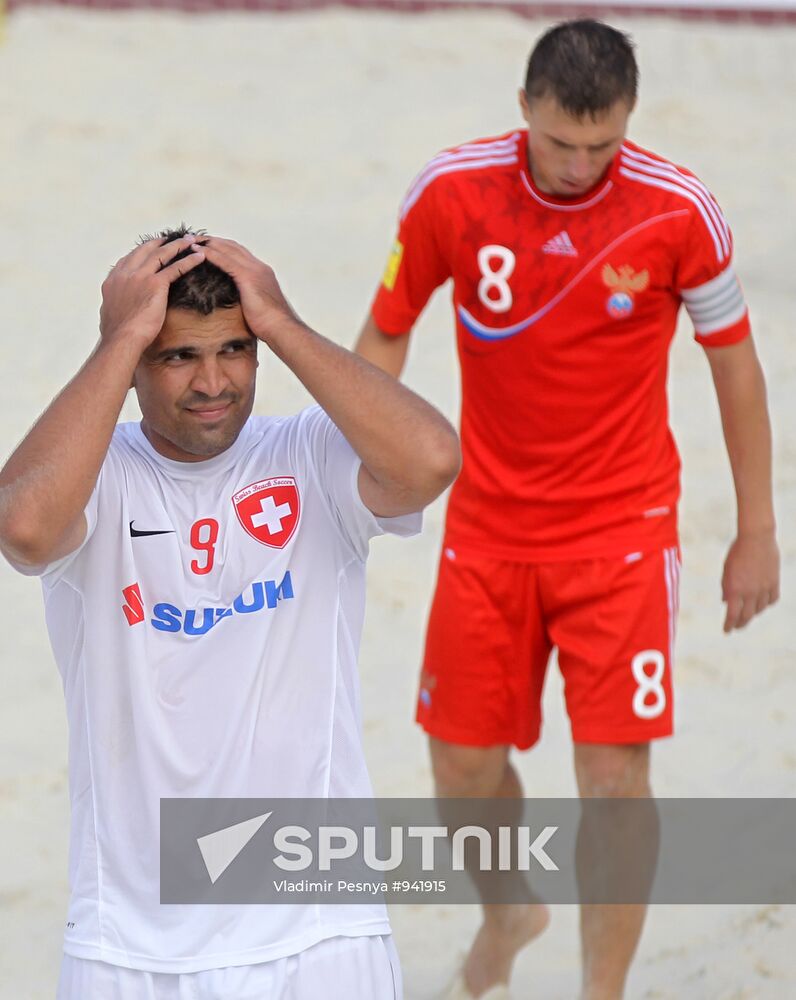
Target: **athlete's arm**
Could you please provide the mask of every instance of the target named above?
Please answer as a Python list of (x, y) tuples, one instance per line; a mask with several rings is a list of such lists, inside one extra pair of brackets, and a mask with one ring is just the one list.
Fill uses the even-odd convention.
[(459, 440), (452, 426), (437, 410), (406, 387), (363, 358), (330, 341), (303, 324), (288, 304), (271, 269), (235, 242), (211, 236), (201, 247), (209, 261), (226, 271), (237, 283), (246, 324), (296, 375), (344, 435), (361, 460), (359, 488), (363, 502), (377, 516), (391, 517), (419, 510), (435, 499), (452, 481), (458, 472), (460, 460)]
[(727, 605), (724, 632), (742, 627), (779, 597), (779, 555), (775, 535), (775, 521), (772, 492), (771, 432), (767, 405), (765, 379), (750, 335), (731, 346), (707, 348), (707, 354), (720, 408), (724, 437), (731, 465), (737, 501), (737, 534), (725, 562), (722, 583), (723, 599)]
[(380, 329), (371, 313), (368, 317), (361, 331), (354, 349), (359, 355), (396, 378), (400, 378), (407, 358), (409, 342), (409, 332), (399, 335), (389, 335)]
[(74, 551), (84, 540), (87, 527), (84, 511), (93, 490), (141, 353), (157, 337), (165, 318), (169, 284), (202, 261), (202, 253), (159, 269), (196, 239), (192, 235), (163, 246), (159, 239), (143, 244), (117, 263), (102, 286), (101, 340), (79, 372), (55, 398), (0, 471), (0, 549), (15, 563), (31, 566), (46, 565)]

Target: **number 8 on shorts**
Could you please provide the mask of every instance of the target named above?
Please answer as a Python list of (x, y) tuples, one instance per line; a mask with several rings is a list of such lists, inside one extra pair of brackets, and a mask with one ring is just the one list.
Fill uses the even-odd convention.
[(633, 658), (631, 664), (632, 673), (637, 685), (632, 701), (633, 713), (641, 719), (655, 719), (664, 711), (667, 702), (665, 690), (662, 685), (665, 668), (665, 656), (661, 651), (652, 649), (639, 652)]

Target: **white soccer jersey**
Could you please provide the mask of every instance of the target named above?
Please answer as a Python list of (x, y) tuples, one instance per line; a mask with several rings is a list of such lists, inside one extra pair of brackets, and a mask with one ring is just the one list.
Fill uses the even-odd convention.
[(217, 457), (195, 463), (172, 462), (155, 451), (136, 422), (117, 426), (87, 511), (88, 533), (81, 549), (45, 569), (42, 580), (51, 642), (63, 681), (68, 715), (71, 807), (70, 900), (64, 949), (68, 954), (140, 969), (183, 973), (286, 957), (331, 936), (389, 933), (383, 905), (160, 905), (159, 900), (159, 809), (161, 797), (367, 797), (372, 793), (362, 750), (356, 662), (364, 611), (365, 565), (369, 537), (386, 532), (409, 536), (420, 530), (420, 514), (377, 520), (360, 501), (357, 483), (360, 460), (323, 410), (315, 406), (291, 418), (251, 418), (232, 447)]

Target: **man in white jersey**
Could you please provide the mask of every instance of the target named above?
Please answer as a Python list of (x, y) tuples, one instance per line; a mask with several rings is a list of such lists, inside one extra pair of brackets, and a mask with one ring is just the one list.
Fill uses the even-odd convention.
[[(0, 548), (15, 567), (42, 578), (48, 628), (64, 687), (68, 715), (71, 807), (70, 899), (58, 1000), (136, 1000), (153, 997), (391, 1000), (400, 996), (400, 974), (383, 905), (184, 906), (159, 904), (159, 805), (163, 797), (368, 797), (371, 791), (361, 746), (356, 660), (364, 609), (365, 565), (369, 538), (382, 533), (413, 534), (420, 529), (420, 511), (451, 482), (459, 466), (455, 431), (437, 411), (391, 377), (308, 328), (290, 309), (270, 268), (232, 240), (199, 237), (182, 229), (148, 240), (117, 263), (103, 285), (99, 344), (76, 377), (58, 395), (0, 472)], [(251, 417), (260, 340), (295, 373), (320, 405), (288, 418)], [(138, 393), (142, 422), (115, 425), (130, 384)]]

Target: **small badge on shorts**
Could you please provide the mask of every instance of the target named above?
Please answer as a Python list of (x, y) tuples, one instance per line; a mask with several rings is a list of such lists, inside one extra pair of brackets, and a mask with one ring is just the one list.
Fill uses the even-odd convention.
[(609, 315), (615, 319), (622, 319), (631, 315), (634, 310), (634, 294), (645, 290), (649, 284), (650, 277), (647, 268), (637, 274), (632, 267), (626, 264), (620, 266), (617, 271), (611, 265), (606, 263), (602, 270), (602, 281), (612, 292), (607, 301), (606, 306)]
[(436, 685), (436, 677), (424, 671), (421, 675), (419, 697), (419, 702), (426, 708), (430, 707), (432, 699), (432, 693)]

